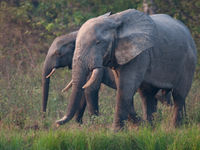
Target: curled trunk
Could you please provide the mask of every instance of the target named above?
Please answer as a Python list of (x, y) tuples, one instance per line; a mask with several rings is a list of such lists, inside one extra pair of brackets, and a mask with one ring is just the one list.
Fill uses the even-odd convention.
[[(65, 116), (61, 119), (57, 121), (56, 120), (57, 125), (61, 125), (71, 120), (75, 114), (80, 105), (81, 100), (83, 92), (82, 86), (85, 84), (86, 78), (86, 69), (80, 65), (81, 66), (76, 66), (72, 71), (72, 94), (71, 92), (69, 103), (67, 107), (67, 112)], [(74, 63), (77, 64), (79, 63)]]

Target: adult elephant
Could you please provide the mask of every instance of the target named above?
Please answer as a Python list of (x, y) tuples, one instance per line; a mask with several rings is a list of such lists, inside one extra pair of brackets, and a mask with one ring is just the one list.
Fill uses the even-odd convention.
[[(63, 67), (68, 67), (70, 70), (72, 67), (72, 60), (75, 48), (75, 43), (78, 31), (76, 31), (71, 33), (60, 36), (55, 39), (51, 45), (48, 51), (46, 58), (44, 62), (43, 75), (43, 88), (42, 86), (43, 92), (43, 96), (42, 100), (43, 104), (43, 112), (46, 112), (46, 108), (47, 106), (49, 89), (50, 77), (55, 71), (57, 69)], [(99, 111), (98, 104), (98, 94), (101, 83), (103, 83), (108, 86), (116, 90), (116, 86), (114, 76), (111, 70), (107, 67), (103, 67), (97, 76), (98, 82), (92, 87), (90, 87), (86, 88), (82, 97), (81, 103), (75, 114), (75, 119), (78, 123), (82, 123), (82, 118), (85, 110), (86, 104), (87, 100), (87, 104), (90, 115), (98, 115)], [(169, 91), (163, 91), (158, 92), (157, 95), (157, 99), (163, 102), (169, 103), (170, 101), (170, 94), (164, 93)], [(63, 91), (67, 90), (71, 87), (70, 83)], [(146, 116), (145, 112), (146, 112), (144, 109), (144, 116)]]
[[(71, 120), (75, 113), (80, 102), (80, 98), (83, 93), (83, 89), (93, 85), (97, 81), (96, 76), (103, 66), (107, 66), (113, 69), (117, 87), (117, 96), (113, 126), (114, 130), (118, 130), (122, 128), (125, 120), (126, 120), (130, 117), (134, 119), (136, 116), (133, 105), (133, 96), (139, 87), (141, 87), (140, 91), (143, 100), (146, 104), (147, 118), (151, 118), (153, 108), (149, 106), (155, 101), (155, 95), (159, 89), (167, 89), (172, 90), (172, 94), (174, 101), (174, 109), (172, 125), (176, 126), (179, 123), (185, 102), (185, 99), (190, 89), (194, 73), (197, 60), (197, 54), (195, 44), (187, 27), (179, 21), (174, 19), (167, 15), (160, 14), (149, 16), (141, 12), (134, 9), (130, 9), (125, 11), (111, 15), (109, 14), (95, 18), (89, 20), (82, 25), (77, 35), (76, 44), (73, 60), (72, 68), (72, 91), (66, 115), (55, 123), (59, 126)], [(87, 75), (92, 72), (91, 78), (87, 81)]]
[[(63, 35), (56, 38), (51, 45), (49, 49), (46, 57), (44, 63), (42, 79), (42, 87), (43, 91), (42, 96), (43, 94), (42, 101), (43, 105), (42, 108), (43, 112), (46, 112), (47, 105), (48, 99), (49, 88), (50, 80), (50, 76), (54, 73), (56, 69), (63, 67), (68, 67), (70, 70), (72, 67), (72, 60), (75, 48), (75, 43), (78, 31), (76, 31), (69, 34)], [(82, 118), (85, 110), (86, 104), (86, 99), (87, 101), (87, 106), (90, 114), (93, 115), (98, 115), (99, 111), (98, 104), (98, 94), (101, 83), (103, 83), (108, 86), (114, 89), (116, 89), (116, 85), (114, 79), (113, 72), (109, 69), (104, 67), (98, 74), (97, 79), (98, 77), (98, 81), (93, 87), (89, 87), (84, 91), (84, 95), (82, 97), (81, 103), (78, 108), (76, 112), (75, 119), (78, 123), (82, 123)], [(64, 91), (70, 88), (69, 84), (63, 91)]]

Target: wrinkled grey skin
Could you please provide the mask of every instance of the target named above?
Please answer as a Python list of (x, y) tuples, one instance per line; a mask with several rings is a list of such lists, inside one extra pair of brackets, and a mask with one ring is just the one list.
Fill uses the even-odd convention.
[[(44, 62), (43, 75), (43, 87), (42, 85), (43, 92), (43, 96), (42, 100), (43, 104), (43, 112), (46, 112), (46, 110), (48, 99), (49, 86), (50, 78), (51, 77), (47, 78), (45, 77), (50, 74), (50, 73), (55, 67), (57, 69), (63, 67), (67, 67), (71, 69), (72, 62), (72, 58), (74, 53), (75, 47), (75, 43), (78, 31), (69, 34), (63, 35), (56, 38), (53, 42), (49, 49), (48, 53)], [(75, 119), (78, 123), (82, 123), (82, 117), (84, 113), (86, 105), (86, 100), (88, 105), (90, 115), (97, 115), (99, 114), (98, 101), (98, 94), (101, 82), (108, 86), (114, 89), (116, 89), (116, 85), (114, 80), (114, 76), (111, 70), (111, 69), (104, 67), (98, 76), (98, 81), (93, 87), (89, 87), (84, 91), (84, 95), (82, 96), (81, 103), (78, 110), (76, 111), (75, 115)], [(166, 93), (162, 93), (166, 91), (162, 90), (157, 93), (156, 98), (159, 100), (163, 103), (169, 104), (170, 101), (171, 103), (170, 94)]]
[(185, 103), (185, 99), (190, 89), (194, 73), (197, 60), (197, 54), (195, 44), (187, 27), (180, 22), (167, 15), (160, 14), (149, 16), (142, 13), (134, 9), (130, 9), (113, 15), (102, 16), (88, 20), (80, 29), (76, 41), (76, 46), (73, 59), (72, 74), (73, 83), (72, 88), (72, 93), (70, 97), (70, 102), (68, 106), (66, 115), (61, 119), (57, 121), (57, 125), (61, 125), (71, 120), (79, 106), (83, 92), (82, 88), (86, 82), (87, 76), (89, 73), (100, 69), (104, 66), (108, 66), (114, 69), (117, 90), (117, 94), (114, 120), (113, 125), (114, 130), (118, 130), (122, 128), (124, 124), (124, 121), (130, 118), (134, 121), (136, 116), (132, 99), (136, 91), (140, 87), (139, 91), (142, 96), (144, 107), (147, 112), (145, 117), (148, 119), (152, 117), (152, 113), (156, 108), (156, 102), (155, 95), (159, 89), (167, 89), (171, 90), (174, 101), (174, 110), (172, 122), (174, 126), (178, 125), (182, 116), (183, 107)]

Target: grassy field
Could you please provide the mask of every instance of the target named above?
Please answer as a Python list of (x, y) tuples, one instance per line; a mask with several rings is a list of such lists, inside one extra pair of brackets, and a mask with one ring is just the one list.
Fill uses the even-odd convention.
[(0, 149), (7, 150), (63, 150), (126, 150), (134, 150), (132, 149), (141, 150), (162, 150), (166, 149), (171, 150), (196, 150), (200, 149), (200, 129), (198, 125), (193, 125), (188, 127), (184, 127), (174, 130), (168, 130), (158, 127), (153, 129), (149, 127), (141, 127), (136, 129), (126, 130), (118, 133), (114, 133), (109, 130), (100, 128), (99, 129), (91, 128), (87, 128), (83, 127), (78, 129), (67, 128), (63, 128), (55, 130), (45, 130), (41, 131), (27, 130), (22, 131), (16, 130), (5, 130), (1, 131), (0, 136)]
[[(41, 101), (42, 97), (41, 92), (41, 78), (42, 63), (34, 69), (30, 69), (25, 73), (17, 72), (10, 75), (1, 74), (0, 85), (6, 87), (0, 89), (0, 150), (9, 149), (9, 150), (30, 149), (54, 150), (57, 149), (78, 149), (76, 150), (92, 149), (96, 150), (101, 149), (115, 150), (120, 149), (142, 149), (146, 150), (163, 149), (187, 149), (185, 150), (192, 149), (196, 150), (200, 148), (200, 95), (199, 91), (200, 83), (198, 80), (194, 80), (192, 88), (186, 102), (187, 117), (183, 121), (183, 125), (176, 129), (172, 128), (170, 124), (172, 112), (172, 107), (158, 103), (158, 111), (154, 115), (155, 119), (151, 128), (148, 124), (135, 127), (127, 122), (124, 131), (117, 133), (113, 133), (111, 129), (114, 114), (115, 98), (115, 91), (103, 85), (102, 85), (100, 93), (100, 116), (90, 118), (86, 109), (83, 120), (84, 124), (80, 126), (76, 124), (73, 120), (64, 126), (57, 128), (54, 125), (54, 121), (62, 117), (66, 111), (68, 100), (70, 93), (62, 93), (61, 90), (70, 79), (71, 72), (65, 69), (58, 71), (52, 76), (47, 115), (45, 119), (42, 118), (41, 107)], [(142, 116), (140, 97), (136, 94), (134, 101), (137, 113)]]

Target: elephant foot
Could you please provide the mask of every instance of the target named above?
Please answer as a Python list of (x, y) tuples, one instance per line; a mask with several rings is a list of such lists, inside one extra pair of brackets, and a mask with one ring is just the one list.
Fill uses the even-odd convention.
[[(179, 114), (179, 115), (174, 115), (172, 119), (172, 124), (171, 125), (172, 127), (176, 128), (181, 126), (183, 122), (182, 122), (182, 116)], [(179, 112), (180, 113), (180, 112)]]
[(62, 119), (58, 120), (55, 122), (57, 128), (58, 126), (59, 128), (59, 126), (64, 124), (68, 121), (68, 117), (66, 116), (65, 115)]
[(112, 127), (112, 131), (114, 132), (118, 132), (123, 130), (124, 128), (124, 122), (113, 122)]
[(82, 119), (78, 118), (74, 120), (77, 121), (75, 122), (81, 125), (83, 124), (82, 118), (80, 118)]
[(46, 117), (46, 112), (42, 112), (42, 119), (45, 119)]
[(143, 121), (142, 118), (136, 115), (130, 115), (129, 113), (128, 120), (129, 121), (134, 124), (139, 124)]
[(120, 126), (113, 125), (112, 128), (113, 133), (114, 132), (118, 132), (123, 130), (123, 128), (124, 127)]

